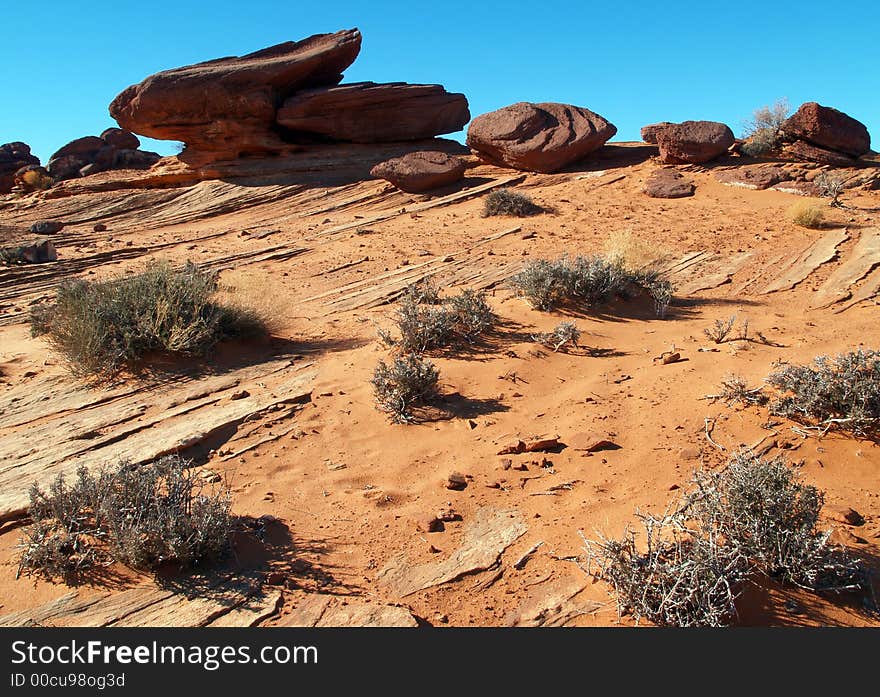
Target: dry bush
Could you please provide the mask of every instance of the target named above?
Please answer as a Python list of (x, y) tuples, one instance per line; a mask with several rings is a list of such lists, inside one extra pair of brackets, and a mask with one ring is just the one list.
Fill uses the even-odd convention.
[(406, 289), (397, 307), (395, 319), (398, 335), (397, 339), (387, 331), (380, 328), (379, 336), (387, 345), (395, 347), (403, 353), (420, 353), (448, 346), (456, 341), (474, 342), (480, 335), (492, 330), (498, 318), (493, 312), (487, 301), (485, 292), (468, 289), (455, 296), (441, 299), (433, 286), (416, 285)]
[(114, 373), (123, 365), (136, 366), (149, 352), (156, 351), (189, 356), (203, 355), (219, 341), (236, 336), (252, 336), (265, 333), (265, 323), (255, 312), (238, 306), (226, 305), (216, 301), (217, 273), (202, 270), (190, 262), (180, 271), (166, 263), (154, 263), (139, 274), (101, 282), (78, 280), (64, 282), (58, 289), (54, 304), (36, 306), (30, 314), (31, 330), (33, 336), (46, 335), (50, 343), (63, 354), (76, 373), (97, 375)]
[(45, 491), (35, 485), (31, 488), (29, 514), (33, 522), (22, 539), (19, 572), (75, 580), (115, 561), (139, 570), (154, 570), (167, 563), (189, 567), (221, 558), (228, 549), (231, 523), (229, 490), (206, 491), (204, 482), (188, 467), (192, 464), (175, 456), (169, 456), (138, 467), (124, 462), (113, 469), (103, 469), (92, 475), (84, 466), (70, 485), (60, 474)]
[(752, 119), (744, 126), (743, 137), (747, 140), (742, 149), (745, 154), (753, 157), (765, 154), (775, 149), (779, 144), (779, 131), (782, 124), (788, 117), (791, 110), (787, 100), (783, 98), (778, 100), (772, 105), (762, 107), (754, 111)]
[(672, 285), (657, 272), (652, 270), (631, 270), (619, 263), (597, 256), (584, 257), (579, 256), (572, 259), (565, 257), (551, 261), (541, 259), (529, 262), (524, 269), (511, 278), (511, 283), (516, 292), (525, 298), (536, 309), (547, 310), (567, 304), (581, 305), (591, 308), (618, 298), (630, 299), (643, 292), (647, 293), (652, 298), (658, 315), (663, 316), (672, 299)]
[(789, 208), (787, 214), (790, 221), (800, 226), (812, 229), (818, 229), (823, 227), (825, 216), (823, 209), (816, 205), (803, 201), (795, 204)]
[(389, 414), (394, 421), (400, 423), (408, 423), (415, 420), (414, 409), (429, 403), (439, 395), (438, 383), (440, 374), (431, 362), (411, 354), (396, 356), (390, 366), (380, 359), (371, 382), (378, 407)]
[(724, 320), (716, 319), (712, 326), (703, 330), (704, 334), (715, 343), (719, 344), (731, 341), (741, 341), (779, 347), (782, 345), (772, 341), (759, 331), (755, 331), (754, 335), (751, 334), (750, 324), (748, 319), (743, 319), (738, 332), (734, 334), (731, 333), (737, 321), (737, 315), (735, 314)]
[(841, 207), (839, 199), (844, 190), (844, 180), (838, 176), (828, 172), (822, 172), (815, 178), (813, 183), (817, 186), (820, 196), (824, 197), (831, 198), (830, 206)]
[(233, 270), (224, 272), (218, 283), (217, 291), (214, 297), (215, 301), (227, 307), (237, 308), (241, 311), (251, 313), (260, 319), (266, 332), (271, 334), (282, 331), (290, 318), (289, 304), (279, 297), (279, 288), (276, 280), (267, 271)]
[(557, 352), (566, 345), (570, 344), (576, 348), (578, 347), (578, 343), (581, 333), (574, 323), (570, 322), (561, 322), (551, 331), (533, 336), (534, 340)]
[(727, 320), (716, 319), (712, 327), (703, 329), (704, 334), (716, 344), (722, 343), (727, 340), (736, 322), (737, 317), (735, 314), (730, 316)]
[(605, 244), (604, 257), (610, 262), (629, 269), (637, 269), (652, 268), (663, 256), (658, 254), (658, 246), (650, 244), (647, 240), (634, 234), (631, 229), (616, 231), (609, 234)]
[(53, 185), (54, 181), (52, 177), (37, 170), (30, 170), (25, 172), (20, 176), (25, 189), (29, 192), (47, 190)]
[(766, 379), (767, 383), (779, 390), (781, 394), (770, 406), (771, 413), (803, 422), (823, 430), (835, 428), (860, 436), (876, 438), (880, 435), (880, 351), (860, 349), (833, 357), (817, 356), (810, 365), (803, 366), (783, 363)]
[(498, 216), (504, 216), (525, 217), (542, 213), (542, 208), (533, 202), (531, 198), (526, 195), (507, 188), (499, 188), (489, 193), (484, 201), (483, 217)]
[(842, 549), (828, 544), (828, 534), (816, 529), (824, 497), (818, 490), (799, 481), (797, 473), (780, 459), (765, 460), (746, 450), (734, 454), (726, 468), (718, 472), (696, 471), (692, 487), (668, 513), (661, 517), (638, 515), (645, 531), (645, 545), (637, 544), (635, 532), (628, 530), (622, 539), (585, 540), (588, 573), (611, 583), (620, 613), (631, 613), (637, 621), (643, 617), (659, 625), (688, 626), (725, 626), (736, 621), (735, 601), (746, 582), (760, 574), (815, 591), (860, 591), (869, 588), (867, 572)]
[(720, 393), (715, 395), (710, 395), (711, 399), (724, 401), (729, 406), (738, 403), (746, 405), (761, 405), (766, 404), (769, 400), (760, 387), (756, 388), (750, 388), (745, 380), (741, 376), (731, 375), (724, 378), (721, 383), (722, 389)]

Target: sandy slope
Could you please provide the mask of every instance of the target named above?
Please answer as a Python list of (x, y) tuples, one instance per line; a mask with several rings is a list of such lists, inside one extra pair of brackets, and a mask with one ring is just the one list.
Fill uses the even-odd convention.
[[(553, 622), (582, 625), (609, 625), (619, 621), (603, 583), (592, 584), (573, 559), (582, 551), (579, 531), (619, 534), (637, 509), (661, 510), (697, 466), (719, 466), (726, 455), (706, 438), (706, 418), (714, 420), (713, 440), (727, 450), (769, 438), (790, 461), (801, 463), (805, 479), (827, 491), (827, 503), (855, 507), (868, 521), (856, 529), (831, 520), (837, 536), (876, 568), (880, 545), (880, 446), (835, 435), (805, 440), (778, 418), (770, 432), (765, 408), (732, 408), (706, 400), (726, 374), (740, 374), (756, 385), (778, 360), (805, 362), (820, 354), (880, 345), (877, 302), (810, 310), (814, 294), (877, 223), (880, 193), (846, 193), (847, 209), (829, 210), (829, 230), (845, 227), (849, 236), (835, 258), (788, 291), (760, 294), (786, 263), (826, 232), (797, 228), (784, 217), (794, 195), (723, 186), (707, 170), (690, 171), (698, 190), (692, 199), (657, 201), (641, 194), (641, 183), (656, 166), (639, 147), (617, 147), (578, 170), (559, 175), (528, 175), (516, 186), (553, 211), (523, 220), (481, 217), (481, 197), (411, 212), (429, 198), (402, 195), (375, 181), (327, 190), (206, 182), (181, 189), (92, 193), (0, 208), (4, 235), (21, 237), (25, 223), (46, 216), (82, 220), (57, 235), (62, 261), (102, 254), (68, 272), (99, 277), (139, 266), (146, 258), (217, 260), (232, 294), (259, 303), (274, 316), (275, 340), (255, 347), (226, 346), (214, 360), (216, 366), (267, 361), (272, 355), (300, 355), (317, 366), (311, 402), (284, 423), (265, 422), (260, 431), (204, 445), (205, 466), (231, 478), (238, 513), (275, 516), (287, 523), (294, 542), (270, 563), (287, 576), (286, 602), (268, 624), (284, 622), (306, 590), (407, 607), (421, 622), (484, 625)], [(552, 328), (563, 316), (532, 310), (500, 283), (490, 291), (492, 306), (504, 322), (487, 346), (435, 358), (452, 417), (396, 426), (375, 409), (369, 382), (375, 363), (389, 353), (376, 337), (376, 324), (388, 326), (393, 306), (339, 308), (347, 285), (376, 288), (382, 275), (433, 261), (440, 279), (483, 275), (539, 256), (600, 252), (625, 231), (651, 254), (671, 260), (702, 250), (716, 257), (678, 281), (684, 285), (731, 270), (729, 281), (681, 298), (663, 320), (644, 307), (618, 307), (604, 315), (577, 317), (587, 351), (552, 353), (531, 341), (532, 334)], [(402, 596), (382, 571), (400, 553), (411, 566), (440, 563), (455, 552), (467, 529), (484, 507), (518, 510), (528, 529), (502, 553), (500, 567)], [(65, 375), (64, 366), (20, 324), (27, 302), (50, 293), (58, 274), (43, 279), (18, 270), (0, 280), (0, 392)], [(785, 589), (751, 589), (740, 605), (744, 623), (877, 625), (860, 607)], [(0, 528), (0, 614), (25, 609), (62, 595), (67, 589), (44, 581), (16, 580), (17, 523)], [(545, 436), (576, 443), (585, 433), (610, 438), (621, 448), (590, 454), (568, 447), (551, 454), (496, 455), (508, 443)], [(740, 342), (711, 345), (702, 329), (735, 313), (782, 347)], [(448, 506), (463, 516), (438, 534), (418, 531), (416, 521)], [(297, 429), (229, 460), (221, 454), (295, 423)], [(28, 442), (27, 427), (0, 427), (0, 437), (40, 450), (52, 442)], [(483, 165), (470, 171), (473, 185), (512, 174)], [(443, 484), (453, 470), (470, 477), (464, 491), (449, 491)], [(672, 347), (686, 360), (667, 366), (651, 360)], [(521, 570), (512, 564), (538, 542), (544, 542)], [(90, 232), (96, 215), (108, 224), (108, 233)], [(522, 229), (475, 246), (481, 239), (520, 225)], [(370, 221), (379, 210), (396, 212), (385, 220)], [(126, 587), (137, 580), (128, 572), (116, 585)], [(136, 194), (144, 201), (116, 214)], [(258, 384), (271, 391), (275, 375)]]

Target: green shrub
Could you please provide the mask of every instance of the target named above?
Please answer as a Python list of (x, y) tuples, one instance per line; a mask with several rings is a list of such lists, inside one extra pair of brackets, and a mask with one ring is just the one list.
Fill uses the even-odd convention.
[(657, 272), (650, 270), (630, 270), (620, 263), (597, 256), (582, 257), (578, 256), (572, 260), (565, 257), (552, 261), (540, 259), (532, 261), (520, 272), (511, 278), (511, 283), (518, 294), (524, 296), (535, 309), (547, 310), (569, 304), (591, 308), (618, 298), (630, 299), (643, 292), (648, 293), (653, 301), (658, 315), (663, 316), (672, 299), (672, 285)]
[(22, 540), (19, 572), (74, 580), (114, 561), (142, 570), (154, 570), (169, 562), (188, 567), (219, 559), (228, 550), (231, 521), (229, 491), (205, 491), (203, 482), (189, 467), (190, 463), (174, 455), (140, 466), (122, 463), (114, 469), (103, 469), (94, 475), (82, 467), (71, 485), (60, 474), (46, 491), (35, 485), (31, 488), (29, 514), (33, 522)]
[(86, 374), (107, 374), (115, 372), (123, 365), (136, 366), (148, 352), (157, 351), (185, 355), (203, 355), (220, 340), (236, 336), (261, 334), (265, 331), (263, 321), (251, 310), (216, 302), (217, 273), (202, 270), (191, 263), (179, 271), (166, 263), (154, 263), (141, 274), (99, 282), (77, 280), (65, 282), (58, 289), (54, 304), (36, 306), (30, 316), (32, 335), (46, 335), (50, 343), (66, 357), (76, 372)]
[(498, 216), (506, 216), (525, 217), (538, 214), (543, 210), (526, 195), (506, 188), (500, 188), (489, 193), (486, 197), (484, 203), (483, 217)]
[(395, 357), (390, 366), (380, 359), (371, 382), (378, 407), (391, 415), (392, 419), (400, 424), (415, 421), (414, 408), (427, 404), (439, 394), (438, 385), (439, 373), (431, 362), (410, 354)]

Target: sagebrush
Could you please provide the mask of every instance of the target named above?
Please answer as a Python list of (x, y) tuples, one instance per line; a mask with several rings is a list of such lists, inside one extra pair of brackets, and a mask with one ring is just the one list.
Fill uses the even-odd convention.
[(408, 423), (415, 420), (415, 410), (419, 407), (429, 404), (439, 395), (439, 373), (433, 363), (416, 355), (406, 354), (394, 358), (390, 365), (380, 360), (375, 370), (371, 382), (378, 407), (390, 415), (395, 422)]
[(859, 349), (832, 357), (818, 356), (808, 365), (781, 363), (765, 380), (781, 393), (770, 405), (771, 413), (793, 419), (824, 430), (837, 429), (859, 436), (877, 438), (880, 434), (880, 351)]
[(789, 115), (790, 108), (787, 100), (783, 98), (770, 105), (762, 107), (754, 111), (752, 118), (745, 126), (743, 136), (746, 140), (742, 147), (743, 152), (747, 155), (755, 157), (769, 153), (778, 147), (780, 139), (780, 128)]
[(657, 314), (663, 316), (672, 299), (672, 286), (659, 272), (649, 269), (632, 270), (615, 260), (610, 261), (600, 256), (578, 256), (572, 259), (565, 257), (554, 260), (539, 259), (529, 262), (524, 269), (511, 278), (511, 283), (516, 292), (525, 298), (535, 309), (548, 310), (567, 305), (581, 306), (589, 309), (618, 298), (629, 299), (645, 292), (652, 298)]
[(190, 467), (191, 463), (176, 456), (168, 456), (144, 465), (124, 463), (92, 473), (82, 466), (70, 483), (61, 474), (44, 490), (36, 485), (31, 487), (29, 513), (32, 522), (20, 543), (19, 573), (44, 575), (74, 581), (114, 562), (120, 562), (138, 570), (155, 570), (168, 563), (189, 567), (218, 560), (228, 551), (232, 522), (229, 489), (211, 489)]
[(489, 193), (484, 201), (483, 217), (498, 216), (505, 216), (524, 217), (534, 215), (542, 212), (541, 207), (534, 203), (532, 199), (526, 195), (507, 188), (499, 188)]
[(61, 283), (54, 303), (38, 305), (32, 310), (30, 318), (32, 336), (44, 336), (68, 360), (75, 372), (86, 374), (104, 374), (116, 372), (122, 365), (135, 366), (151, 351), (192, 356), (203, 355), (221, 340), (237, 336), (252, 336), (266, 332), (264, 322), (254, 311), (241, 307), (216, 301), (217, 273), (203, 270), (191, 263), (179, 270), (166, 263), (153, 263), (139, 274), (102, 281), (74, 280)]
[(546, 346), (556, 352), (570, 344), (577, 349), (581, 332), (573, 322), (560, 322), (553, 330), (533, 336), (534, 340)]
[(828, 543), (829, 534), (818, 529), (818, 520), (824, 497), (819, 491), (801, 482), (796, 471), (780, 459), (763, 459), (746, 450), (736, 452), (722, 471), (696, 471), (692, 487), (663, 516), (640, 515), (645, 541), (639, 545), (636, 532), (628, 529), (621, 539), (585, 540), (588, 573), (610, 582), (620, 614), (631, 613), (636, 621), (645, 618), (659, 625), (684, 626), (725, 626), (736, 622), (736, 601), (746, 583), (761, 575), (816, 591), (860, 591), (869, 587), (866, 570), (841, 548)]
[(395, 347), (402, 353), (420, 353), (448, 346), (456, 342), (473, 343), (481, 335), (491, 330), (497, 322), (497, 317), (489, 305), (485, 292), (466, 289), (457, 295), (441, 299), (435, 286), (418, 284), (407, 289), (403, 294), (395, 313), (397, 337), (380, 328), (379, 337), (387, 344)]

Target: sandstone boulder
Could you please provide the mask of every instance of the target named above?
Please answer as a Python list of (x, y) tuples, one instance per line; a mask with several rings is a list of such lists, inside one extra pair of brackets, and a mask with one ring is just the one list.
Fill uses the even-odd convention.
[(287, 42), (240, 57), (228, 57), (157, 73), (126, 89), (115, 98), (110, 106), (110, 113), (124, 129), (154, 138), (183, 141), (194, 151), (213, 153), (213, 159), (233, 158), (248, 153), (271, 152), (283, 145), (274, 130), (276, 107), (297, 90), (337, 84), (343, 71), (354, 61), (360, 50), (361, 36), (357, 28), (329, 34), (319, 34), (297, 42)]
[(17, 141), (0, 145), (0, 194), (10, 193), (15, 184), (15, 173), (22, 168), (31, 165), (40, 165), (40, 159), (30, 153), (30, 147), (25, 143)]
[(114, 155), (113, 166), (114, 169), (148, 169), (161, 159), (162, 156), (154, 152), (135, 149), (120, 149), (115, 151)]
[(385, 161), (373, 167), (370, 173), (374, 177), (384, 179), (403, 191), (411, 193), (418, 193), (454, 183), (463, 177), (466, 169), (466, 163), (461, 158), (441, 152), (431, 151), (419, 151)]
[(602, 117), (584, 108), (565, 104), (520, 102), (477, 117), (469, 125), (466, 144), (482, 159), (491, 163), (526, 171), (554, 172), (583, 158), (604, 145), (617, 131), (616, 127)]
[(712, 160), (726, 153), (736, 140), (730, 128), (723, 123), (708, 121), (685, 121), (681, 123), (667, 125), (654, 131), (662, 162), (669, 164), (701, 164)]
[(783, 123), (780, 129), (783, 139), (787, 141), (805, 141), (809, 144), (827, 150), (837, 151), (855, 158), (867, 153), (870, 149), (870, 137), (865, 125), (837, 109), (820, 105), (815, 102), (807, 102), (799, 107), (797, 111)]
[(660, 169), (651, 174), (645, 183), (644, 193), (653, 198), (682, 198), (694, 195), (695, 185), (689, 181), (680, 173), (672, 169)]
[(664, 128), (671, 125), (671, 122), (659, 122), (661, 123), (650, 124), (641, 128), (641, 137), (644, 142), (651, 144), (657, 144), (657, 133)]
[(14, 173), (14, 188), (23, 192), (29, 192), (46, 189), (50, 187), (53, 181), (51, 176), (45, 168), (37, 164), (31, 164), (21, 168)]
[(287, 99), (278, 111), (276, 120), (279, 125), (291, 131), (318, 134), (335, 140), (359, 143), (396, 142), (423, 139), (461, 130), (470, 118), (467, 100), (463, 94), (447, 93), (441, 85), (419, 85), (403, 83), (376, 84), (369, 81), (300, 91)]
[(140, 146), (140, 140), (132, 133), (123, 129), (110, 127), (101, 133), (100, 138), (110, 145), (117, 149), (137, 150)]
[(38, 221), (32, 224), (29, 229), (31, 233), (45, 235), (54, 234), (61, 231), (65, 226), (63, 222), (57, 221), (49, 220), (47, 221)]

